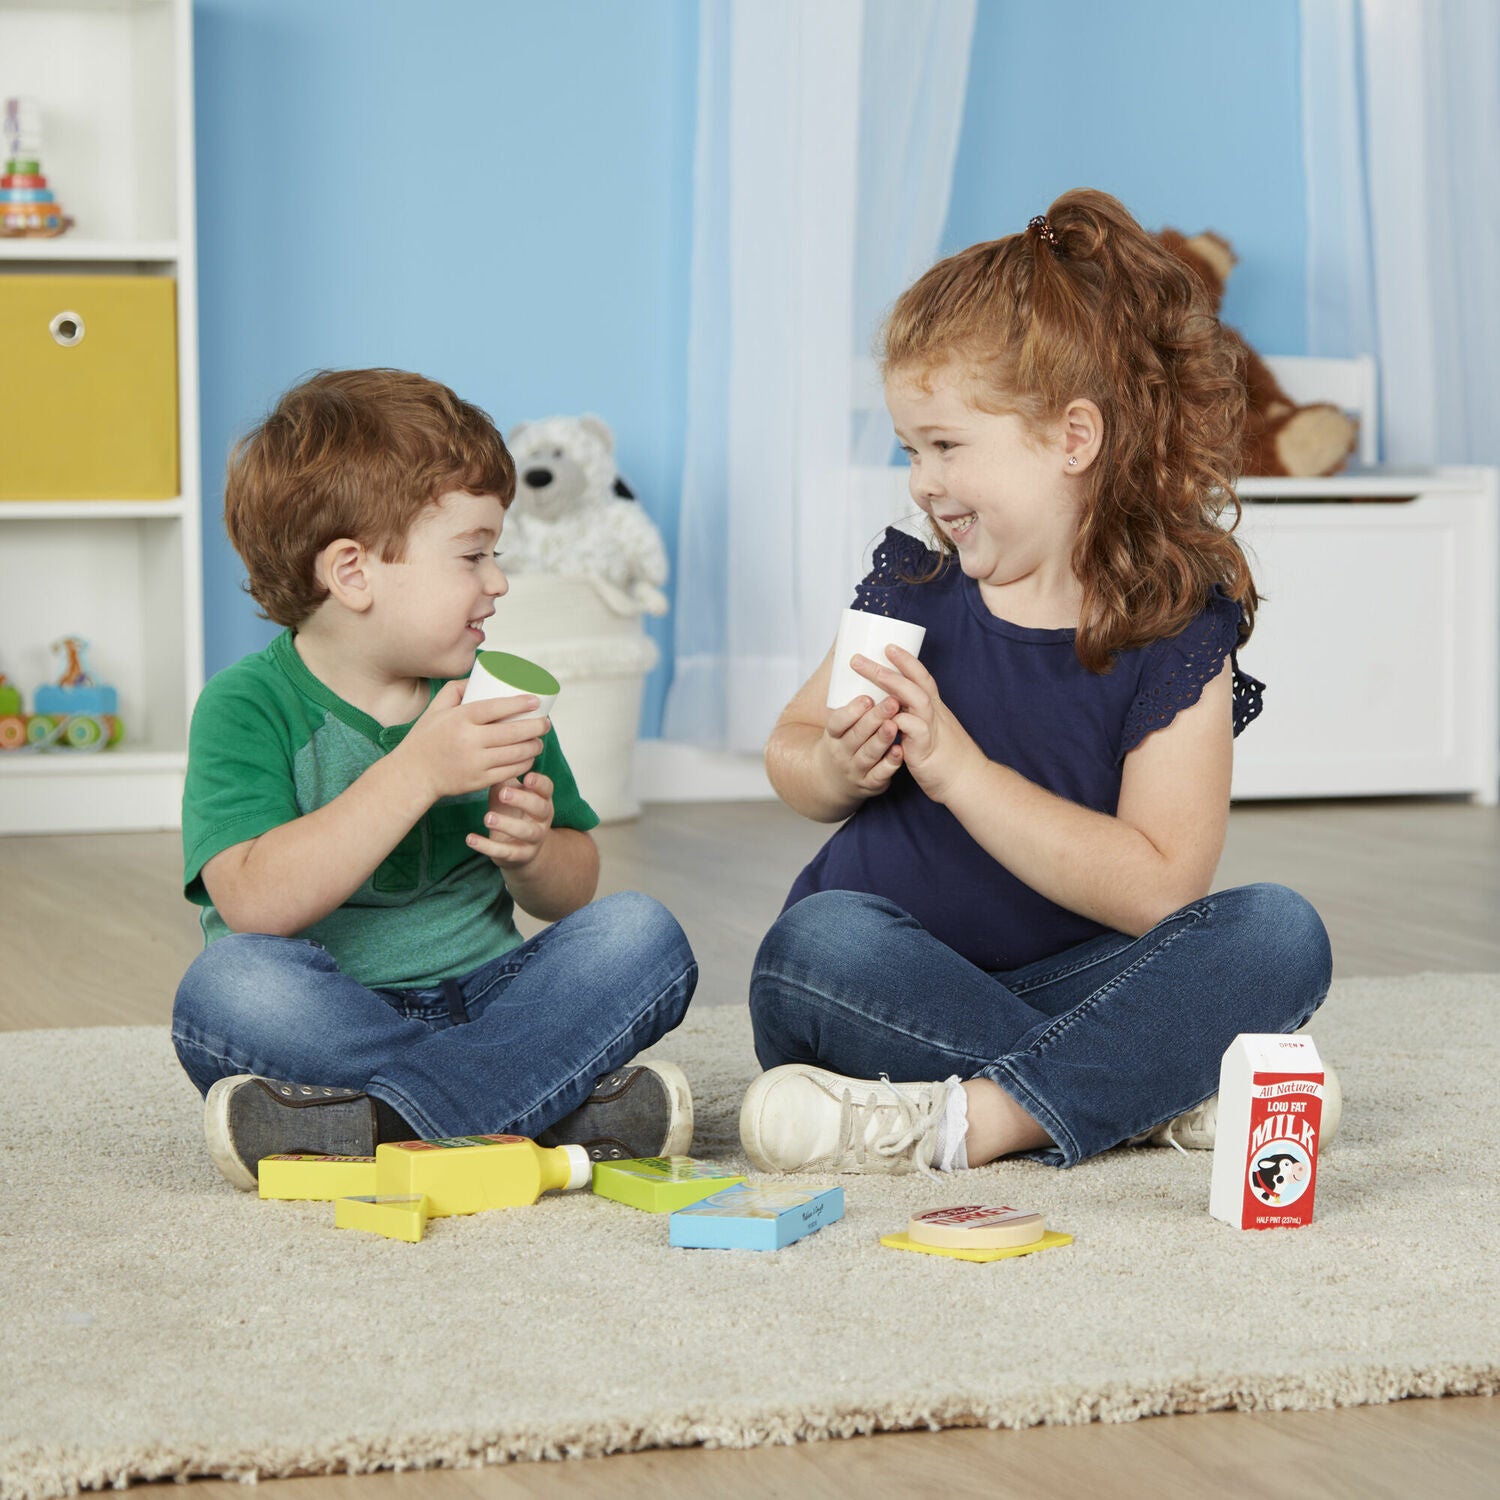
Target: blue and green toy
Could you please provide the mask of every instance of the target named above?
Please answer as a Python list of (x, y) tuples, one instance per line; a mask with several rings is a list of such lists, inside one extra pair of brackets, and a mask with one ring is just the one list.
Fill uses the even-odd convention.
[(125, 730), (118, 714), (117, 691), (111, 686), (97, 683), (86, 668), (87, 641), (70, 635), (54, 643), (53, 649), (63, 654), (63, 663), (57, 683), (39, 686), (34, 695), (34, 712), (27, 714), (21, 692), (0, 672), (0, 751), (50, 750), (99, 751), (119, 743)]

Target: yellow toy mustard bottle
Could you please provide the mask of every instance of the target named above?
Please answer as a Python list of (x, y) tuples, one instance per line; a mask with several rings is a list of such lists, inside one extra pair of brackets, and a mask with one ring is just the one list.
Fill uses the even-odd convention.
[(509, 1135), (487, 1135), (378, 1144), (376, 1151), (376, 1192), (380, 1197), (425, 1196), (428, 1218), (531, 1205), (545, 1192), (577, 1189), (591, 1184), (592, 1164), (585, 1149), (577, 1144), (546, 1148), (527, 1138)]

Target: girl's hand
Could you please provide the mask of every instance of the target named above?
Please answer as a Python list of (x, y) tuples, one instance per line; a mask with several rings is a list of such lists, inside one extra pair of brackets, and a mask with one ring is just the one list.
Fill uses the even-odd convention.
[(840, 782), (850, 794), (865, 800), (885, 791), (903, 759), (902, 747), (895, 742), (897, 733), (895, 718), (900, 706), (896, 699), (859, 697), (840, 709), (829, 711), (821, 744)]
[(935, 680), (914, 655), (895, 645), (886, 649), (893, 666), (885, 666), (858, 654), (852, 660), (853, 669), (898, 702), (899, 707), (890, 722), (902, 738), (897, 748), (916, 782), (933, 802), (948, 806), (956, 786), (972, 767), (985, 760), (983, 753), (941, 699)]
[(485, 822), (488, 835), (470, 834), (467, 841), (471, 848), (488, 856), (502, 870), (522, 869), (535, 859), (552, 825), (554, 813), (552, 780), (539, 773), (529, 771), (518, 785), (513, 782), (491, 788)]

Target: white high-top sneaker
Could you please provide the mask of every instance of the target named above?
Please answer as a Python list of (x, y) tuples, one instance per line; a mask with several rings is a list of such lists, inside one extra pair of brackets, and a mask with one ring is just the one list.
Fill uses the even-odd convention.
[(943, 1117), (949, 1083), (941, 1082), (897, 1083), (849, 1078), (808, 1064), (787, 1064), (764, 1072), (747, 1090), (740, 1117), (741, 1142), (755, 1168), (772, 1172), (820, 1171), (835, 1172), (931, 1173), (938, 1129)]

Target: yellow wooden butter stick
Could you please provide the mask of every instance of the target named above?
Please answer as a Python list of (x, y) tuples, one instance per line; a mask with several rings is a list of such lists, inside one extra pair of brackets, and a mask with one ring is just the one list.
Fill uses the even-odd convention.
[(264, 1199), (334, 1200), (348, 1196), (374, 1193), (376, 1189), (376, 1160), (374, 1156), (361, 1157), (303, 1154), (277, 1154), (262, 1157), (258, 1165), (259, 1196)]
[(1009, 1249), (1037, 1243), (1044, 1237), (1045, 1226), (1042, 1214), (1006, 1206), (991, 1206), (970, 1204), (930, 1210), (910, 1217), (907, 1234), (915, 1244), (938, 1248), (970, 1250)]

